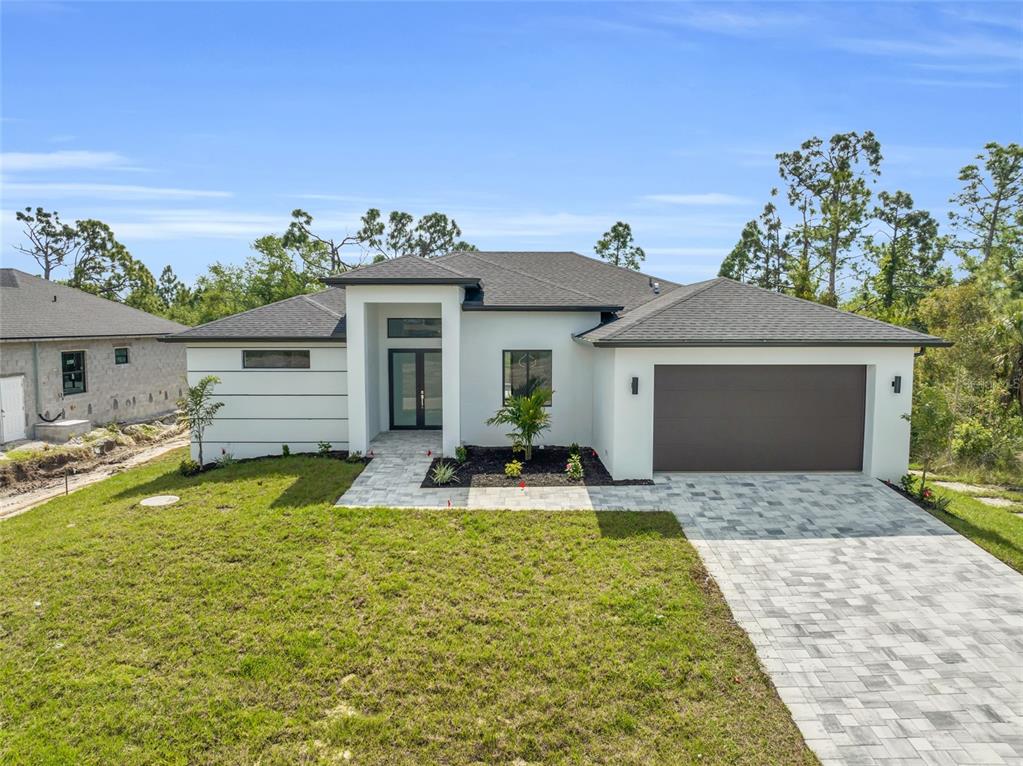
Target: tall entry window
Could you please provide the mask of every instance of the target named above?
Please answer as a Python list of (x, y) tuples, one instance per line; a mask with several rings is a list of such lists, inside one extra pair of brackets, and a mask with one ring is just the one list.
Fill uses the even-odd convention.
[[(538, 388), (552, 389), (552, 352), (548, 350), (504, 350), (503, 355), (503, 402), (514, 396), (528, 395)], [(544, 404), (551, 405), (550, 395)]]
[(64, 395), (80, 394), (86, 392), (85, 352), (81, 351), (61, 352), (62, 382)]

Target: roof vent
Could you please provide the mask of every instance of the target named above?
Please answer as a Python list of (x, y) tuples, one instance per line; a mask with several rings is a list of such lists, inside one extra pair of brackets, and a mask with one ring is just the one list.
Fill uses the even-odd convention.
[(658, 281), (654, 281), (651, 277), (649, 280), (649, 285), (652, 290), (656, 295), (660, 295), (660, 284)]
[(53, 302), (57, 302), (57, 297), (55, 294), (53, 297)]

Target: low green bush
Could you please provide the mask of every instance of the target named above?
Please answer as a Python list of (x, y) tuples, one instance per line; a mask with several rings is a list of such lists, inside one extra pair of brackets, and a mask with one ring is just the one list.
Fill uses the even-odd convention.
[(190, 458), (185, 458), (180, 463), (178, 469), (179, 473), (183, 476), (194, 476), (201, 472), (202, 466), (197, 461)]
[(518, 478), (521, 476), (523, 465), (519, 460), (513, 460), (505, 464), (504, 471), (505, 475), (511, 478)]
[(578, 481), (582, 479), (584, 475), (584, 471), (580, 456), (577, 454), (571, 454), (566, 465), (566, 473), (569, 479), (574, 481)]
[(452, 463), (446, 462), (439, 462), (433, 469), (431, 476), (434, 483), (440, 485), (444, 485), (459, 481), (455, 475), (456, 468)]
[(462, 464), (466, 462), (468, 458), (468, 453), (466, 448), (462, 445), (458, 445), (455, 450), (455, 457), (458, 463)]

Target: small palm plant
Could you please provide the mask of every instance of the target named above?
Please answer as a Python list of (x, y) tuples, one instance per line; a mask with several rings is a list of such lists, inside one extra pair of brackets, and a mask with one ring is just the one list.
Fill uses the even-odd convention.
[(510, 397), (503, 407), (492, 417), (486, 421), (487, 425), (510, 425), (514, 428), (508, 435), (512, 440), (514, 451), (523, 451), (525, 460), (530, 461), (534, 442), (539, 435), (550, 428), (550, 414), (544, 405), (552, 397), (552, 390), (545, 388), (537, 388), (526, 395)]
[(198, 462), (201, 467), (205, 465), (203, 457), (203, 436), (206, 427), (212, 424), (216, 414), (225, 403), (212, 401), (214, 386), (222, 382), (216, 375), (206, 375), (194, 386), (188, 387), (186, 394), (177, 404), (182, 409), (178, 420), (187, 425), (198, 446)]

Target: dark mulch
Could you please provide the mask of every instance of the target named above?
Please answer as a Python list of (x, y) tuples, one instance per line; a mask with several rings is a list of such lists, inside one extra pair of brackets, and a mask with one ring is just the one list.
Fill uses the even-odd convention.
[[(437, 488), (450, 485), (437, 485), (432, 481), (433, 468), (441, 462), (448, 462), (458, 465), (455, 486), (500, 487), (517, 487), (522, 480), (529, 486), (571, 486), (646, 485), (653, 483), (649, 480), (613, 480), (594, 450), (588, 447), (580, 449), (585, 478), (580, 481), (569, 480), (565, 472), (569, 454), (569, 447), (549, 446), (542, 449), (534, 447), (532, 459), (526, 462), (521, 453), (513, 453), (511, 447), (482, 447), (467, 445), (468, 458), (461, 466), (452, 458), (438, 458), (433, 460), (420, 487), (425, 488)], [(523, 465), (521, 477), (512, 478), (505, 475), (503, 467), (514, 459), (518, 459)]]

